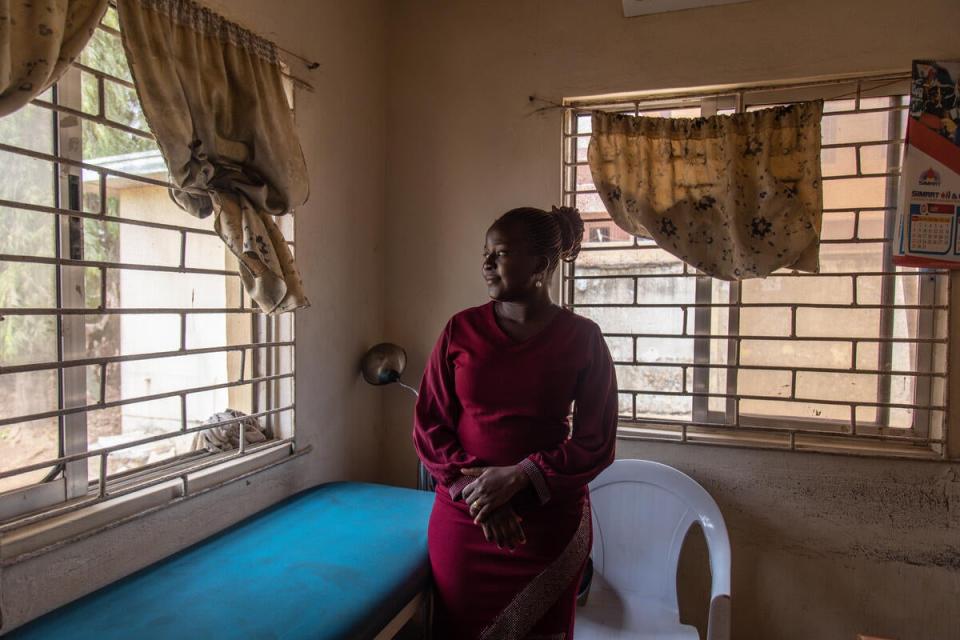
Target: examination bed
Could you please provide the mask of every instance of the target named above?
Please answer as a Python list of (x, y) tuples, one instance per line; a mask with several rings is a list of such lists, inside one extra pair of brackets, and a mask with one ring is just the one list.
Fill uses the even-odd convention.
[(20, 639), (58, 638), (110, 640), (270, 638), (295, 639), (388, 639), (413, 614), (428, 590), (427, 524), (433, 501), (433, 493), (364, 483), (330, 483), (306, 490), (174, 555), (14, 630), (8, 637)]

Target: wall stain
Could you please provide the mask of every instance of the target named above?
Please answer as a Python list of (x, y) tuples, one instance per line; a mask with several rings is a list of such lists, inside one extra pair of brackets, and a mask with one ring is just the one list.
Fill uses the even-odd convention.
[(861, 556), (871, 560), (886, 562), (899, 562), (920, 567), (937, 567), (960, 572), (960, 547), (946, 549), (939, 551), (922, 551), (911, 553), (904, 551), (882, 549), (856, 544), (850, 548)]

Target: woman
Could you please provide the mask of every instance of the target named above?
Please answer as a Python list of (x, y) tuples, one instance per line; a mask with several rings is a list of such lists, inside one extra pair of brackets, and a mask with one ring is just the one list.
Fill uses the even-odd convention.
[(572, 261), (579, 252), (584, 225), (576, 209), (562, 208), (547, 212), (530, 207), (507, 211), (487, 231), (482, 268), (491, 302), (456, 314), (446, 324), (427, 365), (415, 411), (414, 440), (419, 456), (438, 484), (428, 535), (430, 557), (436, 588), (435, 637), (444, 640), (572, 640), (577, 587), (591, 546), (591, 521), (586, 484), (613, 461), (618, 406), (615, 373), (607, 347), (597, 325), (552, 303), (548, 283), (561, 260)]

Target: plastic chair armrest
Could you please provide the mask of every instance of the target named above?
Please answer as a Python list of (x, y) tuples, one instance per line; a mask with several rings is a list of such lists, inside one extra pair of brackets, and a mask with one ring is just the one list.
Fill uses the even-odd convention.
[(707, 640), (730, 640), (730, 620), (731, 600), (729, 595), (719, 595), (712, 598), (710, 605), (707, 635)]

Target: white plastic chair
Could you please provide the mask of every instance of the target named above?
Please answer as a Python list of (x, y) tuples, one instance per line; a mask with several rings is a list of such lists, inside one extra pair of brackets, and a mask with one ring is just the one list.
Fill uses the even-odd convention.
[(731, 556), (728, 534), (720, 511), (713, 499), (697, 482), (674, 468), (655, 462), (639, 460), (617, 460), (590, 484), (590, 497), (593, 514), (593, 549), (594, 575), (586, 605), (577, 609), (575, 632), (576, 640), (624, 639), (639, 640), (700, 640), (696, 628), (680, 623), (676, 587), (677, 568), (682, 544), (689, 529), (696, 522), (700, 523), (708, 545), (712, 583), (707, 640), (730, 640), (730, 578)]

